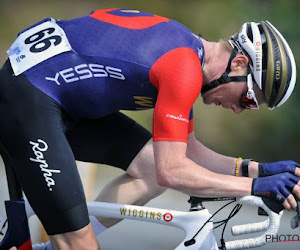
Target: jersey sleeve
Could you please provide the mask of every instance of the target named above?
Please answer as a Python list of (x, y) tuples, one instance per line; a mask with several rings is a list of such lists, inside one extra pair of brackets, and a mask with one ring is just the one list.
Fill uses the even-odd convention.
[(158, 95), (156, 104), (154, 109), (153, 128), (153, 141), (172, 141), (187, 142), (188, 133), (193, 132), (193, 119), (189, 120), (192, 107), (200, 92), (202, 85), (202, 73), (200, 60), (196, 53), (190, 48), (181, 47), (168, 52), (156, 61), (151, 68), (150, 73), (150, 81), (158, 90)]

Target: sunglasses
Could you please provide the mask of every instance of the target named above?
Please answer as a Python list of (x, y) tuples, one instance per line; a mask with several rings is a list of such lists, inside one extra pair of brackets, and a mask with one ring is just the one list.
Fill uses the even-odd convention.
[(259, 109), (259, 105), (254, 92), (253, 87), (253, 80), (251, 74), (248, 74), (247, 79), (247, 83), (248, 91), (242, 94), (240, 100), (240, 106), (246, 109)]

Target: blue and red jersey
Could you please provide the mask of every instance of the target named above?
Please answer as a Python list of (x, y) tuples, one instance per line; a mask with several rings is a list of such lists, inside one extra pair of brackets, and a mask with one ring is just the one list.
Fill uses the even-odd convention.
[(52, 57), (23, 72), (31, 83), (58, 102), (72, 117), (96, 119), (111, 114), (120, 110), (138, 110), (154, 108), (153, 127), (153, 141), (181, 141), (186, 142), (188, 133), (193, 130), (192, 107), (201, 90), (202, 84), (202, 74), (201, 65), (204, 59), (204, 48), (200, 39), (196, 36), (185, 26), (173, 20), (155, 15), (135, 10), (123, 9), (94, 10), (90, 15), (70, 20), (58, 20), (57, 23), (64, 31), (73, 50)]

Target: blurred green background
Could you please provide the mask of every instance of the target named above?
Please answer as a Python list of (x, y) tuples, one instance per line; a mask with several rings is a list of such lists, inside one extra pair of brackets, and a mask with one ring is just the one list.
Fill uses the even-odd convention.
[[(126, 1), (114, 0), (66, 0), (62, 1), (24, 0), (0, 0), (0, 63), (3, 64), (6, 59), (6, 52), (16, 37), (18, 32), (40, 20), (49, 17), (60, 19), (69, 19), (89, 14), (93, 10), (105, 8), (134, 8), (168, 17), (184, 24), (197, 34), (201, 32), (208, 40), (216, 41), (222, 38), (227, 38), (238, 30), (243, 22), (250, 21), (268, 20), (281, 31), (289, 43), (296, 57), (296, 63), (300, 66), (300, 39), (299, 18), (300, 1), (296, 0), (248, 0), (217, 1), (209, 0), (155, 0), (147, 1), (130, 0)], [(202, 100), (198, 100), (194, 108), (195, 126), (196, 136), (207, 146), (218, 152), (226, 155), (247, 157), (262, 161), (272, 161), (290, 159), (300, 162), (299, 148), (300, 142), (300, 116), (298, 116), (298, 106), (300, 102), (300, 95), (299, 86), (296, 86), (294, 93), (287, 103), (283, 107), (270, 111), (264, 106), (258, 111), (245, 111), (238, 116), (231, 111), (212, 105), (208, 106), (203, 104)], [(152, 115), (152, 110), (148, 111), (125, 112), (151, 131)], [(5, 114), (1, 114), (1, 119), (5, 119)]]

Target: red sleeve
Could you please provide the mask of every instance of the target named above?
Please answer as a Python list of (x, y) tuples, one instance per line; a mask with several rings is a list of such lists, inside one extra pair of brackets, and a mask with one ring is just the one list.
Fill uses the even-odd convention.
[(192, 131), (193, 123), (189, 124), (189, 113), (200, 92), (202, 85), (202, 73), (200, 61), (198, 56), (192, 49), (183, 47), (172, 50), (164, 55), (155, 62), (150, 71), (150, 80), (154, 86), (158, 89), (158, 95), (156, 104), (154, 109), (153, 130), (153, 141), (174, 141), (187, 142), (188, 133)]

